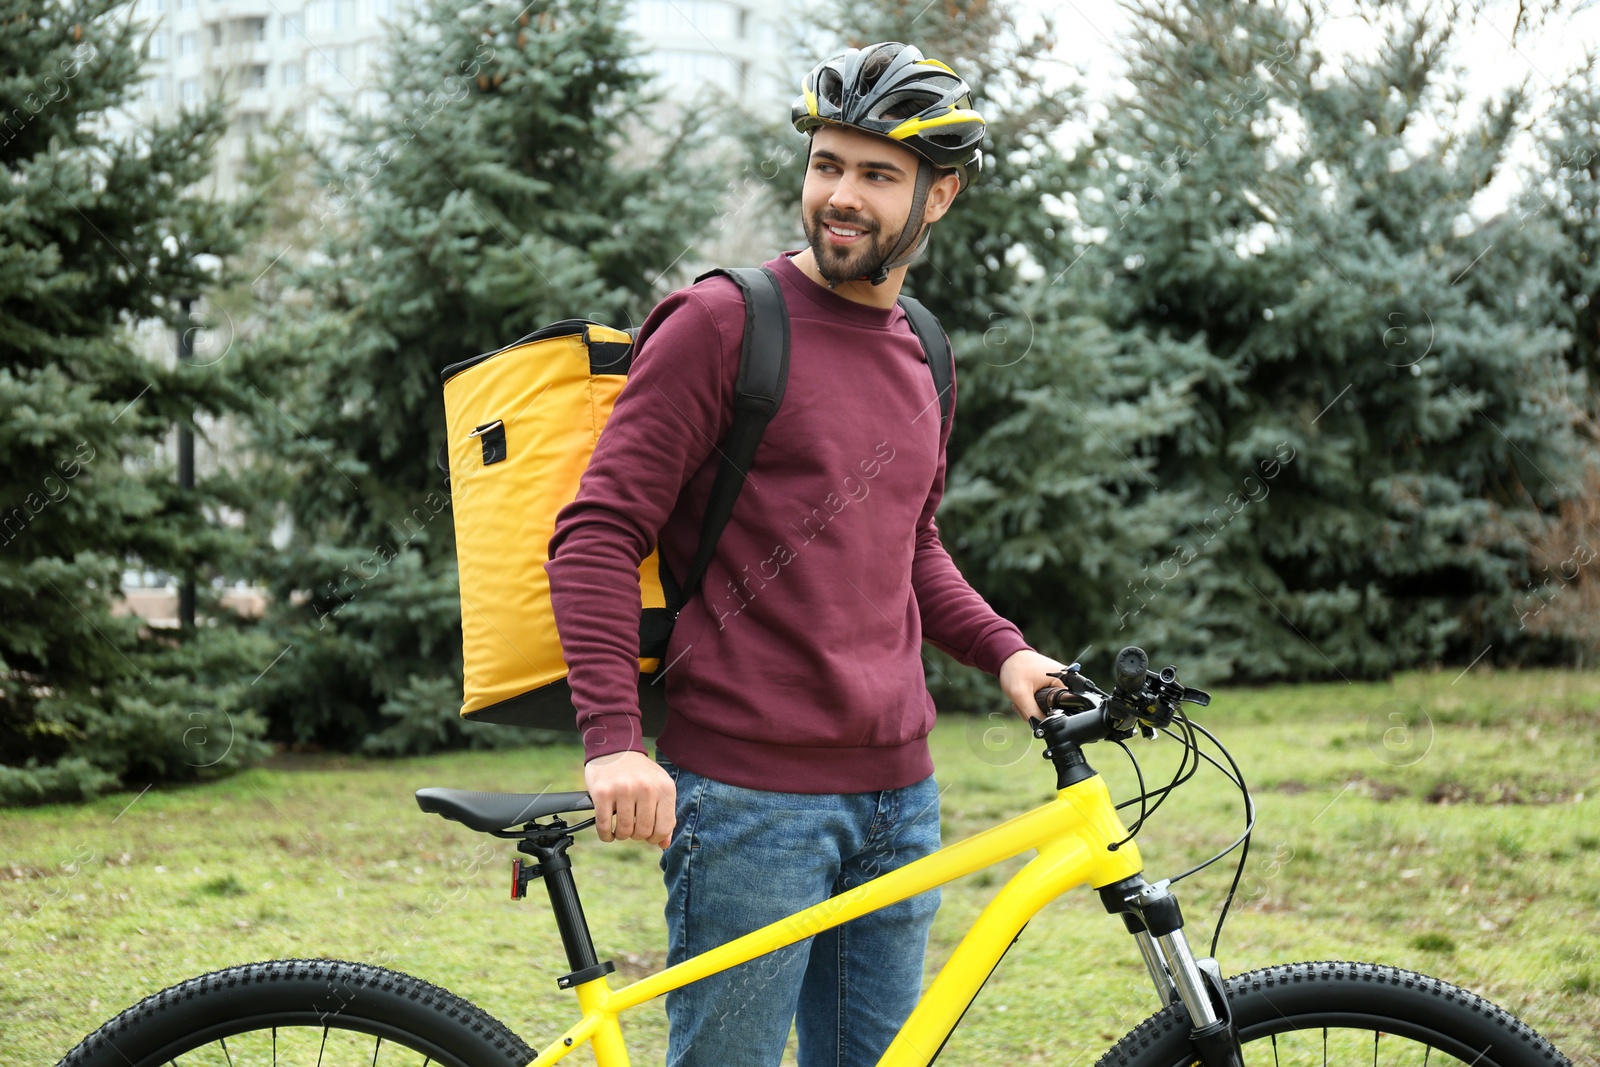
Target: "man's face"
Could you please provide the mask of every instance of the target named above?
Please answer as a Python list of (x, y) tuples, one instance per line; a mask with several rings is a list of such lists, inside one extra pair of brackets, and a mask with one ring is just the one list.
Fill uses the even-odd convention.
[[(899, 241), (908, 219), (920, 157), (889, 139), (849, 129), (827, 126), (815, 131), (802, 193), (802, 214), (806, 235), (819, 271), (829, 282), (837, 284), (857, 279), (878, 266)], [(931, 222), (936, 214), (929, 210), (924, 216)], [(941, 197), (930, 196), (929, 207)]]

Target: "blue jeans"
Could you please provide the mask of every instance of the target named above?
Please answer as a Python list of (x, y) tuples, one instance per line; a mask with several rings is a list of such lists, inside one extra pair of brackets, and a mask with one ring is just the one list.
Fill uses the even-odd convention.
[[(676, 829), (661, 862), (668, 893), (669, 964), (676, 964), (931, 853), (939, 847), (939, 793), (933, 777), (898, 790), (842, 795), (816, 795), (758, 791), (723, 784), (662, 761), (677, 784)], [(798, 1031), (800, 1067), (838, 1067), (875, 1064), (919, 999), (928, 931), (939, 903), (939, 890), (932, 890), (667, 994), (669, 1067), (759, 1067), (779, 1064), (792, 1021)]]

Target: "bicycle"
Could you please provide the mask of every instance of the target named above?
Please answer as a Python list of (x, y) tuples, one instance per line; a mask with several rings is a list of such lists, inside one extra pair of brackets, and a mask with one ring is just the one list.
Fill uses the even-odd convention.
[[(1133, 938), (1162, 1006), (1104, 1053), (1097, 1067), (1244, 1067), (1245, 1063), (1366, 1062), (1377, 1067), (1389, 1039), (1389, 1062), (1430, 1064), (1449, 1056), (1469, 1067), (1571, 1067), (1567, 1058), (1525, 1024), (1486, 1000), (1439, 979), (1379, 964), (1326, 961), (1275, 965), (1225, 979), (1213, 955), (1247, 857), (1255, 807), (1238, 766), (1217, 739), (1185, 713), (1183, 704), (1209, 705), (1209, 694), (1182, 685), (1173, 666), (1153, 673), (1142, 650), (1129, 646), (1115, 660), (1116, 684), (1106, 693), (1073, 665), (1054, 676), (1063, 683), (1035, 695), (1042, 716), (1030, 720), (1056, 773), (1056, 799), (789, 917), (621, 988), (610, 988), (611, 963), (597, 960), (567, 852), (593, 818), (568, 824), (566, 818), (593, 808), (587, 793), (499, 794), (432, 788), (417, 791), (420, 808), (519, 844), (510, 887), (515, 899), (543, 880), (571, 969), (556, 984), (575, 993), (582, 1017), (539, 1054), (492, 1016), (445, 990), (403, 974), (364, 964), (325, 960), (283, 960), (232, 967), (181, 982), (127, 1009), (80, 1042), (57, 1067), (156, 1067), (160, 1065), (332, 1064), (389, 1062), (398, 1045), (412, 1062), (458, 1067), (550, 1065), (588, 1044), (599, 1067), (627, 1067), (620, 1014), (672, 990), (1030, 850), (1038, 854), (1007, 882), (975, 921), (879, 1061), (879, 1067), (931, 1064), (1011, 944), (1034, 913), (1070, 889), (1087, 883)], [(1149, 817), (1205, 760), (1241, 790), (1246, 818), (1245, 831), (1227, 849), (1173, 879), (1147, 882), (1134, 836)], [(1134, 758), (1125, 741), (1162, 734), (1184, 745), (1178, 768), (1168, 784), (1148, 789), (1134, 757), (1140, 792), (1119, 806), (1083, 754), (1084, 745), (1111, 740)], [(1238, 849), (1239, 861), (1206, 958), (1195, 958), (1172, 885)], [(1137, 803), (1140, 811), (1130, 830), (1118, 812)], [(1228, 766), (1201, 749), (1202, 735), (1213, 744)]]

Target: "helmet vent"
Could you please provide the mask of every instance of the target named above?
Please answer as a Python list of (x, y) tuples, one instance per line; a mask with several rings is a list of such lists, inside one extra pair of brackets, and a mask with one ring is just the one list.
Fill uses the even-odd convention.
[(917, 115), (927, 108), (937, 103), (937, 98), (924, 92), (914, 91), (904, 91), (887, 95), (872, 110), (870, 117), (879, 119), (900, 120), (911, 118)]
[(864, 62), (857, 80), (857, 92), (863, 96), (870, 92), (902, 48), (885, 46), (877, 48)]
[(842, 79), (837, 71), (830, 68), (823, 68), (818, 81), (818, 97), (835, 107), (841, 107), (843, 86)]

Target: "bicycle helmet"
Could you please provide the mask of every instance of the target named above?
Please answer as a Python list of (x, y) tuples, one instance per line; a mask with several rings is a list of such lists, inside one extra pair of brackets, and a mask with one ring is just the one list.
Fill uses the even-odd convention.
[[(927, 243), (926, 225), (913, 232), (910, 221), (921, 216), (936, 167), (956, 172), (961, 190), (981, 168), (985, 119), (972, 107), (970, 86), (944, 63), (924, 57), (916, 47), (898, 42), (886, 42), (846, 51), (820, 63), (810, 71), (790, 112), (795, 130), (809, 135), (827, 124), (848, 127), (896, 141), (921, 157), (909, 220), (899, 242), (874, 272), (865, 275), (874, 285), (883, 283), (890, 270), (913, 261)], [(915, 241), (916, 247), (908, 253), (906, 247)]]

